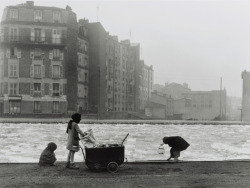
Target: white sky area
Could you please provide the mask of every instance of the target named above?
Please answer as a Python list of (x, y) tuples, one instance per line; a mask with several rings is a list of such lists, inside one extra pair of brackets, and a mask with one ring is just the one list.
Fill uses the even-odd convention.
[[(222, 78), (222, 88), (227, 90), (227, 95), (241, 97), (242, 95), (242, 84), (241, 73), (245, 70), (250, 71), (250, 1), (228, 1), (222, 0), (206, 1), (202, 0), (190, 1), (180, 1), (176, 0), (170, 1), (155, 1), (151, 0), (145, 1), (123, 1), (119, 0), (113, 1), (102, 0), (96, 1), (77, 0), (63, 1), (55, 0), (51, 1), (45, 0), (33, 1), (38, 6), (51, 6), (63, 8), (69, 5), (76, 14), (78, 19), (85, 18), (92, 22), (99, 21), (111, 35), (117, 35), (119, 40), (130, 39), (132, 43), (140, 43), (141, 47), (141, 57), (147, 65), (153, 65), (154, 73), (154, 83), (163, 85), (167, 82), (188, 83), (190, 90), (199, 91), (220, 90), (220, 78)], [(10, 5), (14, 5), (27, 2), (24, 0), (1, 0), (0, 9), (0, 15), (2, 15), (4, 7)]]

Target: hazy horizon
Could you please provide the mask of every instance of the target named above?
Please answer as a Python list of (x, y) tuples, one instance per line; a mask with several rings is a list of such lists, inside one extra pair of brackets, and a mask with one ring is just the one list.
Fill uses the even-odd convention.
[[(228, 96), (242, 97), (242, 84), (241, 73), (245, 70), (250, 71), (250, 56), (248, 52), (250, 48), (250, 1), (205, 1), (201, 0), (191, 1), (125, 1), (121, 0), (117, 1), (109, 1), (105, 0), (93, 1), (61, 1), (57, 0), (53, 1), (41, 0), (33, 3), (38, 6), (51, 6), (63, 8), (69, 5), (76, 14), (78, 19), (85, 18), (92, 22), (101, 22), (106, 31), (113, 35), (117, 35), (119, 40), (130, 39), (132, 43), (140, 43), (141, 49), (141, 57), (147, 65), (153, 65), (154, 73), (154, 83), (163, 85), (167, 82), (170, 83), (174, 82), (182, 84), (187, 83), (190, 89), (196, 91), (220, 90), (220, 78), (222, 78), (222, 88), (225, 88)], [(5, 7), (11, 5), (16, 5), (27, 1), (13, 0), (8, 1), (2, 0), (0, 7), (0, 12), (1, 16)]]

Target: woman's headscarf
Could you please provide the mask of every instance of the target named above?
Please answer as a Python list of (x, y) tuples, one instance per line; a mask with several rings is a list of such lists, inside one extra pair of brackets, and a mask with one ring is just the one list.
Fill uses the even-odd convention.
[(66, 132), (67, 133), (68, 133), (68, 129), (71, 129), (72, 125), (73, 122), (78, 123), (80, 122), (81, 118), (81, 114), (77, 113), (75, 113), (70, 117), (73, 119), (68, 122), (68, 126)]

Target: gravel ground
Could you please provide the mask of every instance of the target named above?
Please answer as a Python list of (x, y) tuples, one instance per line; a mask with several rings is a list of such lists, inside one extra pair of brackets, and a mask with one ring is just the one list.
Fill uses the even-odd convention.
[(250, 187), (250, 161), (228, 161), (194, 162), (166, 163), (168, 162), (159, 162), (123, 163), (124, 167), (119, 168), (117, 172), (112, 174), (106, 171), (106, 169), (100, 172), (92, 172), (82, 163), (77, 164), (81, 167), (78, 170), (66, 169), (64, 163), (56, 163), (56, 165), (52, 167), (39, 167), (38, 164), (32, 163), (0, 163), (0, 187), (58, 187), (62, 188), (66, 187), (111, 188), (150, 187), (154, 188), (161, 187), (168, 187), (172, 188), (179, 187), (188, 188), (192, 187), (201, 188), (210, 188), (223, 187), (228, 188), (243, 187), (245, 188)]

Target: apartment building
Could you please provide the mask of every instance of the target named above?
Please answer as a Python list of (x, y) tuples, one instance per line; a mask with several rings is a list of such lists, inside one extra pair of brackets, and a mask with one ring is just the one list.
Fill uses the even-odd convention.
[(241, 117), (242, 121), (250, 121), (250, 72), (248, 72), (245, 70), (244, 72), (243, 70), (241, 77), (242, 75), (243, 84), (242, 101), (242, 108)]
[(125, 67), (125, 73), (126, 79), (125, 77), (126, 83), (125, 81), (126, 87), (126, 111), (129, 112), (133, 112), (135, 111), (136, 99), (135, 93), (136, 89), (135, 78), (136, 73), (135, 69), (136, 65), (136, 62), (138, 62), (138, 57), (136, 54), (134, 46), (131, 46), (130, 40), (123, 40), (120, 42), (122, 47), (124, 50), (125, 61), (123, 62)]
[(89, 87), (88, 89), (89, 81), (89, 49), (88, 34), (88, 30), (86, 26), (88, 22), (88, 20), (84, 19), (80, 19), (78, 23), (78, 36), (77, 55), (78, 59), (77, 70), (78, 79), (77, 80), (77, 111), (81, 113), (88, 113), (89, 111), (88, 104), (88, 97)]
[[(147, 66), (142, 59), (139, 62), (139, 68), (138, 72), (139, 80), (139, 103), (139, 110), (142, 112), (144, 112), (145, 108), (150, 106), (151, 102), (151, 94), (153, 90), (153, 67), (151, 66)], [(149, 116), (151, 115), (149, 114), (148, 114)]]
[(78, 33), (76, 16), (69, 6), (64, 9), (53, 7), (35, 6), (33, 1), (27, 1), (26, 3), (14, 6), (9, 6), (4, 9), (1, 25), (1, 58), (0, 62), (1, 70), (0, 91), (1, 99), (0, 106), (2, 114), (65, 114), (70, 110), (75, 111), (78, 103), (77, 98), (75, 94), (77, 90), (77, 80), (78, 74), (71, 74), (77, 71), (77, 50), (76, 46)]

